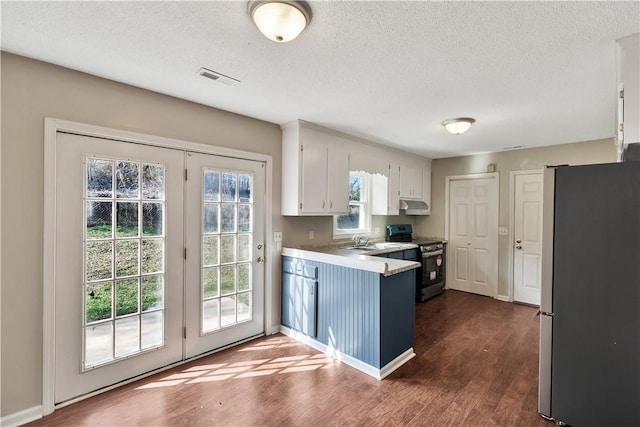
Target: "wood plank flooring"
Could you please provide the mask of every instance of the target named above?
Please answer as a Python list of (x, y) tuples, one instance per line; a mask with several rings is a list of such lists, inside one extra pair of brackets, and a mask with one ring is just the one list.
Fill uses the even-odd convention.
[(449, 426), (554, 426), (537, 414), (538, 354), (539, 323), (534, 308), (455, 291), (447, 291), (442, 295), (416, 306), (415, 357), (384, 380), (378, 381), (281, 334), (261, 338), (68, 406), (29, 425), (36, 426), (237, 426), (258, 425), (273, 426), (416, 425)]

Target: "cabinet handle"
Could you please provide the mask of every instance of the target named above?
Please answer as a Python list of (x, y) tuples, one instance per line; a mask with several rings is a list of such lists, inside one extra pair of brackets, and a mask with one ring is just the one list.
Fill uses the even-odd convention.
[(326, 201), (322, 200), (322, 207), (324, 210), (325, 206), (325, 202)]
[(330, 201), (330, 206), (329, 206), (331, 210), (332, 208), (332, 201)]

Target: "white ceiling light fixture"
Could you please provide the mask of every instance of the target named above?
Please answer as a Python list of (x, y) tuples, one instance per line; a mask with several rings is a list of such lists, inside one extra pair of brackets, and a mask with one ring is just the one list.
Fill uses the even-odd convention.
[(294, 39), (304, 30), (311, 20), (311, 10), (305, 1), (287, 1), (283, 0), (269, 1), (259, 1), (253, 0), (248, 2), (248, 12), (258, 28), (266, 37), (273, 41), (282, 43), (290, 41)]
[(450, 133), (455, 134), (461, 134), (467, 131), (475, 121), (475, 119), (466, 117), (462, 117), (460, 118), (456, 118), (445, 120), (442, 124)]

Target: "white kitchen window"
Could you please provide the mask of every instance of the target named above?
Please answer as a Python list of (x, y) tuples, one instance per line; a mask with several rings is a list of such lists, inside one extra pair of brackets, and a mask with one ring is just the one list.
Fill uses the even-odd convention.
[(360, 233), (367, 234), (371, 232), (371, 213), (369, 191), (369, 178), (367, 174), (351, 172), (349, 178), (349, 209), (348, 214), (334, 216), (334, 228), (333, 233), (334, 237), (341, 237), (349, 236)]

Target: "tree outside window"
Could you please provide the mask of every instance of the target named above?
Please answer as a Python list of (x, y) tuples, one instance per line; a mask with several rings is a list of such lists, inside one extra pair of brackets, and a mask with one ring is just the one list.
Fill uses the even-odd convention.
[(349, 177), (349, 205), (347, 214), (334, 216), (334, 235), (348, 235), (358, 233), (366, 233), (370, 232), (370, 212), (368, 200), (368, 178), (365, 174), (355, 173), (351, 173)]

